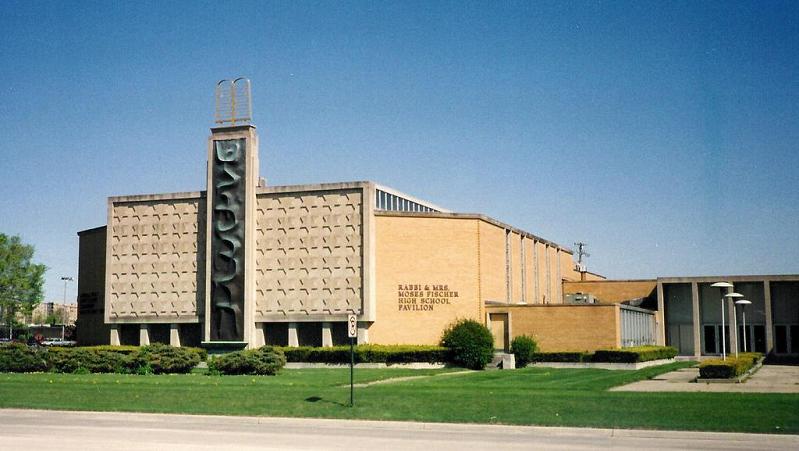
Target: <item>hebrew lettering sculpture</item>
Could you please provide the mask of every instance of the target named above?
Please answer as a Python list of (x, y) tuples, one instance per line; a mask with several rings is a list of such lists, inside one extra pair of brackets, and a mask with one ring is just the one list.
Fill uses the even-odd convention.
[(245, 179), (245, 139), (214, 141), (214, 166), (212, 176), (213, 198), (211, 250), (212, 256), (211, 285), (211, 340), (226, 341), (243, 341), (244, 275), (244, 239)]

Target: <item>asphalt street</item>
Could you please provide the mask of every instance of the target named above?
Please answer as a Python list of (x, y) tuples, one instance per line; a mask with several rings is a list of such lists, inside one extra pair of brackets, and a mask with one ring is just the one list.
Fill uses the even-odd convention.
[(233, 417), (151, 414), (0, 409), (0, 443), (4, 449), (69, 450), (237, 450), (260, 449), (298, 450), (317, 449), (352, 450), (470, 450), (563, 449), (576, 450), (599, 449), (772, 449), (799, 450), (799, 436), (728, 433), (716, 433), (483, 425), (250, 417)]

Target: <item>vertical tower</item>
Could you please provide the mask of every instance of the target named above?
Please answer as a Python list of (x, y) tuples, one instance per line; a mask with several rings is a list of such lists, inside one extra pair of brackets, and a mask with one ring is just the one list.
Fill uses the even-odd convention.
[(238, 79), (231, 82), (223, 80), (217, 85), (216, 126), (212, 128), (208, 143), (206, 247), (206, 264), (204, 330), (204, 345), (213, 348), (235, 348), (252, 347), (254, 342), (255, 266), (254, 255), (256, 220), (256, 190), (259, 178), (258, 157), (258, 139), (255, 127), (249, 123), (251, 119), (249, 79)]

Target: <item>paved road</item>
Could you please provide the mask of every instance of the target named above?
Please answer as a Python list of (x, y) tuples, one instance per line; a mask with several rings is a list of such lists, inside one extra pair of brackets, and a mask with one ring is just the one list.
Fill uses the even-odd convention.
[(593, 429), (389, 422), (274, 418), (78, 412), (0, 409), (0, 444), (4, 449), (69, 450), (217, 450), (277, 449), (290, 450), (324, 449), (371, 450), (395, 449), (446, 450), (560, 449), (579, 450), (603, 448), (626, 449), (791, 449), (799, 449), (799, 436)]

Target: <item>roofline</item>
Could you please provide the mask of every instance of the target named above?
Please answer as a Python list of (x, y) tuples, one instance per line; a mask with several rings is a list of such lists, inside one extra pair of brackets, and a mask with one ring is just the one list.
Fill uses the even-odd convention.
[(393, 188), (380, 184), (374, 183), (374, 188), (396, 196), (404, 198), (410, 201), (438, 211), (444, 213), (450, 213), (451, 211), (432, 203), (407, 194)]
[(82, 235), (95, 233), (106, 230), (107, 226), (105, 225), (79, 231), (77, 233), (78, 236), (82, 236)]
[(768, 280), (769, 281), (799, 281), (799, 274), (778, 274), (764, 275), (745, 275), (699, 276), (677, 277), (661, 277), (657, 278), (657, 283), (688, 283), (692, 282), (705, 283), (712, 283), (721, 281), (736, 282), (755, 282)]
[(376, 210), (374, 215), (380, 216), (416, 217), (425, 218), (462, 219), (477, 219), (502, 228), (510, 230), (523, 236), (534, 240), (557, 248), (565, 252), (573, 255), (573, 250), (551, 241), (542, 238), (538, 236), (485, 215), (476, 213), (428, 212), (408, 212), (394, 211)]

